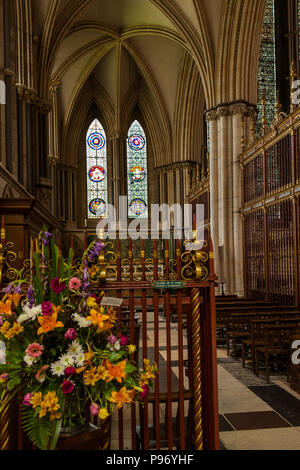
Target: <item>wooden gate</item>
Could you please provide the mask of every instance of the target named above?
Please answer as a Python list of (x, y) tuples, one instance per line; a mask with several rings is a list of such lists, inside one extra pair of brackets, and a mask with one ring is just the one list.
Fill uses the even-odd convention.
[[(219, 449), (217, 378), (215, 293), (215, 280), (212, 243), (205, 242), (203, 251), (186, 251), (180, 240), (121, 240), (107, 241), (106, 250), (102, 252), (93, 268), (94, 273), (93, 288), (95, 292), (104, 291), (106, 296), (122, 298), (124, 303), (118, 309), (119, 320), (128, 328), (131, 342), (138, 347), (132, 358), (141, 366), (144, 359), (157, 362), (158, 368), (153, 386), (148, 395), (144, 406), (134, 404), (115, 413), (113, 417), (111, 450), (148, 449), (212, 450)], [(23, 449), (23, 438), (15, 409), (11, 407), (0, 418), (0, 448), (9, 448), (10, 436), (15, 448)], [(5, 241), (2, 235), (2, 263), (0, 270), (5, 267)], [(24, 260), (24, 267), (29, 263)]]
[(122, 298), (124, 302), (118, 311), (119, 320), (128, 326), (131, 340), (137, 347), (138, 355), (134, 358), (141, 366), (144, 359), (157, 362), (158, 368), (154, 385), (148, 396), (144, 407), (137, 407), (133, 404), (130, 411), (120, 410), (113, 422), (112, 441), (112, 449), (215, 449), (219, 449), (216, 347), (215, 329), (215, 280), (212, 244), (205, 243), (203, 251), (193, 252), (182, 250), (182, 241), (164, 240), (153, 240), (123, 241), (118, 239), (108, 243), (106, 252), (99, 261), (97, 277), (105, 281), (95, 288), (106, 292), (106, 296)]

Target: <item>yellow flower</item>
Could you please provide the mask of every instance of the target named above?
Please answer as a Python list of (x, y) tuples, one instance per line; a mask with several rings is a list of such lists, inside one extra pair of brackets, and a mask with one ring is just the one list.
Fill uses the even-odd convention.
[(52, 421), (56, 419), (60, 419), (62, 415), (61, 413), (55, 412), (56, 413), (51, 413), (50, 416), (50, 421)]
[(103, 366), (98, 366), (97, 373), (97, 377), (98, 375), (99, 379), (104, 381), (108, 378), (109, 374), (108, 370)]
[(84, 375), (84, 382), (86, 385), (90, 385), (94, 386), (97, 381), (101, 379), (97, 373), (97, 369), (94, 367), (85, 372)]
[(133, 354), (136, 350), (136, 346), (134, 345), (129, 345), (128, 348), (129, 354)]
[(10, 328), (10, 323), (7, 321), (5, 321), (0, 329), (0, 333), (2, 333), (4, 335)]
[(101, 420), (103, 420), (107, 419), (110, 415), (107, 409), (105, 408), (101, 408), (99, 411), (98, 415)]
[(89, 352), (85, 353), (84, 356), (85, 359), (84, 360), (85, 363), (91, 364), (91, 360), (93, 359), (94, 355), (94, 353), (93, 352), (89, 350)]
[(24, 327), (20, 324), (16, 322), (15, 324), (14, 322), (12, 329), (14, 333), (14, 335), (17, 335), (21, 333), (24, 329)]
[(93, 325), (97, 326), (97, 333), (99, 333), (104, 330), (105, 320), (106, 322), (109, 318), (109, 316), (104, 314), (104, 310), (101, 306), (99, 310), (92, 309), (90, 312), (90, 317), (89, 315), (86, 319), (91, 321)]
[(41, 405), (42, 399), (42, 393), (40, 392), (36, 392), (38, 393), (34, 393), (33, 397), (30, 400), (31, 405), (32, 403), (33, 408), (35, 408)]
[(96, 298), (90, 297), (88, 297), (86, 301), (87, 306), (90, 308), (97, 308), (97, 303), (95, 299)]
[(47, 406), (45, 402), (42, 402), (40, 405), (41, 411), (40, 409), (39, 417), (40, 419), (45, 416), (46, 416), (47, 412)]

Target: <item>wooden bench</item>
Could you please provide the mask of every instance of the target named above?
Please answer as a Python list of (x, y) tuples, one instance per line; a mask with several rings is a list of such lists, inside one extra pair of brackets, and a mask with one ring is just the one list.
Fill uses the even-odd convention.
[[(265, 336), (264, 345), (255, 347), (255, 372), (258, 377), (259, 373), (259, 364), (263, 364), (268, 384), (270, 381), (270, 362), (273, 358), (273, 365), (278, 367), (280, 363), (280, 359), (284, 359), (286, 366), (286, 370), (289, 370), (289, 351), (290, 337), (295, 334), (295, 330), (300, 329), (294, 324), (289, 325), (285, 324), (284, 326), (280, 325), (273, 325), (271, 326), (265, 325)], [(259, 362), (260, 357), (262, 357), (263, 361)]]

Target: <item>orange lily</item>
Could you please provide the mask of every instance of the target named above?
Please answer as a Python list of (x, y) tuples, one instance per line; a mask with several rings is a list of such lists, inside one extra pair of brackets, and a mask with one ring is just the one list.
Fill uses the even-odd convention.
[(91, 309), (90, 314), (86, 319), (91, 321), (93, 325), (98, 326), (97, 331), (97, 333), (99, 333), (105, 329), (105, 324), (104, 322), (109, 319), (109, 316), (102, 313), (103, 311), (103, 307), (101, 307), (100, 310)]
[(63, 323), (59, 321), (57, 323), (57, 317), (60, 307), (54, 307), (54, 313), (50, 316), (42, 316), (38, 317), (38, 321), (41, 326), (40, 327), (37, 332), (38, 335), (49, 332), (59, 327), (64, 327)]
[(119, 392), (113, 391), (111, 397), (109, 398), (109, 402), (116, 403), (117, 409), (123, 408), (122, 407), (124, 402), (125, 403), (131, 403), (133, 399), (135, 390), (131, 391), (127, 390), (124, 386)]
[(15, 307), (19, 307), (18, 306), (20, 302), (20, 300), (23, 296), (23, 294), (18, 294), (14, 293), (16, 294), (8, 294), (8, 298), (10, 302), (11, 301), (15, 306)]
[(12, 315), (12, 301), (10, 300), (6, 300), (6, 302), (1, 301), (0, 304), (0, 314), (8, 315)]
[(108, 382), (109, 382), (115, 379), (120, 383), (122, 383), (122, 378), (125, 379), (127, 374), (126, 374), (125, 370), (127, 362), (126, 360), (123, 361), (115, 365), (112, 364), (108, 361), (106, 361), (106, 367), (109, 374), (106, 380)]

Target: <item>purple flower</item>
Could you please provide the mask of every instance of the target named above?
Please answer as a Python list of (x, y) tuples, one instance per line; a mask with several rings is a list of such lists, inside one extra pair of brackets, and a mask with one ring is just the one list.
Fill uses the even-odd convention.
[(90, 279), (88, 267), (88, 264), (86, 260), (84, 260), (84, 266), (85, 264), (83, 271), (83, 278), (84, 284), (83, 289), (86, 293), (90, 287), (90, 283), (89, 281)]
[(34, 292), (33, 287), (34, 286), (30, 285), (27, 291), (27, 295), (26, 295), (29, 300), (29, 306), (31, 309), (34, 303)]
[(2, 326), (4, 321), (2, 316), (0, 316), (0, 328)]
[(89, 249), (88, 254), (88, 260), (91, 262), (93, 262), (96, 256), (97, 257), (98, 257), (101, 251), (105, 248), (105, 244), (104, 244), (100, 241), (95, 241), (91, 248)]
[(7, 294), (11, 293), (13, 289), (13, 283), (10, 284), (5, 288), (2, 289), (1, 292)]
[(77, 335), (76, 330), (72, 328), (69, 328), (65, 334), (64, 336), (65, 338), (70, 340), (73, 341), (76, 339)]
[(114, 344), (116, 343), (117, 339), (113, 334), (112, 337), (111, 335), (108, 339), (108, 342), (113, 345)]
[(46, 231), (47, 232), (43, 232), (41, 237), (41, 241), (43, 245), (48, 245), (49, 243), (49, 239), (52, 238), (52, 234), (51, 233)]

